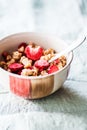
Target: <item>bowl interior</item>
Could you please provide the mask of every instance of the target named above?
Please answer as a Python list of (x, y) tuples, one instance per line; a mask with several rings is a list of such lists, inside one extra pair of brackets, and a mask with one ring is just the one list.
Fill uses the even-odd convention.
[[(25, 33), (21, 33), (12, 35), (5, 38), (0, 41), (0, 54), (4, 51), (8, 50), (10, 51), (14, 51), (18, 46), (21, 42), (25, 42), (29, 43), (30, 41), (34, 42), (38, 45), (43, 46), (41, 47), (48, 49), (46, 48), (51, 48), (55, 49), (56, 52), (59, 52), (66, 48), (68, 45), (63, 41), (56, 37), (51, 35), (47, 35), (42, 33), (27, 32)], [(72, 59), (72, 53), (68, 53), (70, 54), (66, 55), (67, 59), (67, 65)]]

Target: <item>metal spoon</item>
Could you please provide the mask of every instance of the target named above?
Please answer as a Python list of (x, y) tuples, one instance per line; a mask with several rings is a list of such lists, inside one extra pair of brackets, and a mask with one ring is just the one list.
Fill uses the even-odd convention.
[(68, 53), (73, 50), (79, 46), (86, 40), (86, 36), (80, 36), (82, 37), (78, 38), (75, 42), (65, 49), (59, 53), (56, 54), (53, 58), (48, 61), (50, 63), (57, 59), (63, 55)]

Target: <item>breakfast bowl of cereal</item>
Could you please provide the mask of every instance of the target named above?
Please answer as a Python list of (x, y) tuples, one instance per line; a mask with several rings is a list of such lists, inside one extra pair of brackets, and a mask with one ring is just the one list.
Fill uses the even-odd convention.
[(73, 56), (73, 54), (71, 51), (69, 54), (63, 55), (52, 62), (50, 64), (49, 60), (55, 56), (58, 53), (64, 49), (68, 47), (68, 46), (65, 42), (54, 36), (47, 35), (42, 33), (28, 32), (23, 32), (25, 33), (20, 33), (12, 35), (9, 36), (0, 40), (0, 80), (2, 85), (6, 88), (7, 88), (13, 93), (24, 98), (29, 99), (36, 99), (44, 97), (49, 95), (53, 93), (59, 89), (63, 84), (67, 78), (72, 60)]

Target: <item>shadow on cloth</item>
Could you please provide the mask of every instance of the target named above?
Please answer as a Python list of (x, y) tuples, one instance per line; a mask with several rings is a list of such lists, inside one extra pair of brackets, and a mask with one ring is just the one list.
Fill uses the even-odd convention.
[[(83, 115), (87, 114), (87, 99), (80, 95), (76, 92), (74, 91), (76, 90), (72, 90), (72, 88), (63, 87), (61, 88), (56, 92), (53, 94), (49, 96), (35, 101), (35, 103), (36, 101), (38, 105), (44, 109), (44, 111), (51, 112), (62, 112), (66, 113), (67, 111), (67, 113), (78, 114), (78, 115), (85, 114)], [(83, 112), (84, 110), (84, 114)]]

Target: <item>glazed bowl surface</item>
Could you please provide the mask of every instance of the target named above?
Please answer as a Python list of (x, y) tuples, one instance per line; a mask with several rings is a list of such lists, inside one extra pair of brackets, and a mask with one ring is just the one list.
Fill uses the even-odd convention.
[[(73, 54), (71, 51), (70, 53), (65, 55), (67, 59), (67, 63), (65, 67), (62, 69), (58, 71), (51, 74), (50, 74), (43, 76), (22, 76), (8, 72), (1, 68), (0, 69), (0, 82), (7, 90), (7, 88), (13, 93), (24, 98), (29, 99), (36, 99), (44, 97), (49, 95), (53, 93), (59, 89), (63, 84), (67, 78), (67, 77), (69, 73), (71, 62), (72, 62)], [(68, 45), (62, 40), (61, 41), (58, 37), (46, 34), (41, 33), (29, 32), (22, 32), (24, 33), (20, 33), (8, 36), (7, 37), (0, 40), (0, 59), (1, 57), (2, 52), (7, 50), (12, 51), (16, 50), (16, 49), (21, 42), (25, 42), (27, 43), (31, 41), (35, 42), (36, 44), (41, 46), (46, 49), (48, 48), (52, 48), (58, 52), (62, 51), (63, 49), (67, 48)]]

